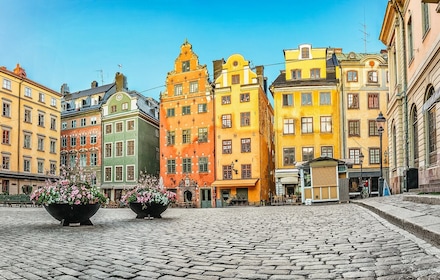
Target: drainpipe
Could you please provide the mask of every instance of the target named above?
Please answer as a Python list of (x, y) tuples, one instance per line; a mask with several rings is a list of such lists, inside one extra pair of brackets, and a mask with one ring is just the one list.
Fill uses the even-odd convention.
[(346, 159), (346, 124), (345, 120), (346, 118), (344, 92), (344, 83), (342, 67), (341, 64), (339, 68), (340, 70), (340, 92), (341, 98), (340, 107), (340, 111), (342, 116), (340, 122), (342, 129), (341, 133), (342, 137), (342, 141), (341, 158)]
[(404, 170), (404, 174), (403, 191), (401, 186), (400, 192), (407, 191), (407, 172), (409, 164), (409, 148), (408, 129), (409, 131), (408, 124), (408, 111), (407, 88), (407, 59), (406, 54), (407, 56), (406, 42), (405, 23), (404, 16), (398, 5), (395, 0), (392, 1), (393, 5), (395, 9), (399, 15), (401, 22), (402, 45), (403, 57), (403, 92), (404, 120), (405, 152)]
[[(17, 131), (18, 129), (17, 138), (17, 148), (18, 146), (17, 155), (17, 174), (21, 173), (20, 172), (20, 165), (21, 159), (20, 161), (21, 151), (20, 145), (21, 141), (21, 136), (20, 138), (21, 132), (21, 120), (20, 122), (21, 116), (21, 99), (22, 99), (21, 95), (22, 89), (22, 85), (24, 78), (24, 77), (20, 76), (21, 79), (19, 83), (18, 103), (18, 122)], [(20, 191), (20, 176), (18, 176), (17, 183), (17, 192), (19, 195)]]

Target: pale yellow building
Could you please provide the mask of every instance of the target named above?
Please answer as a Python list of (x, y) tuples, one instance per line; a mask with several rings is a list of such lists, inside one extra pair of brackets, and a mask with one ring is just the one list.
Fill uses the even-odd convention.
[(272, 172), (274, 164), (273, 157), (273, 109), (268, 99), (266, 88), (266, 79), (264, 75), (262, 66), (257, 66), (255, 70), (251, 69), (250, 63), (237, 53), (229, 57), (226, 61), (222, 60), (214, 61), (215, 91), (214, 95), (215, 117), (215, 157), (216, 179), (214, 183), (217, 206), (228, 204), (249, 204), (253, 205), (267, 202), (274, 191), (273, 173)]
[(0, 145), (2, 164), (0, 170), (1, 193), (15, 194), (28, 193), (40, 186), (44, 185), (45, 180), (59, 175), (60, 133), (60, 104), (61, 94), (27, 78), (26, 71), (17, 64), (16, 68), (12, 71), (7, 70), (6, 67), (0, 67), (0, 79), (2, 83), (0, 90), (0, 95), (2, 107), (2, 113), (0, 117), (0, 127), (2, 138)]

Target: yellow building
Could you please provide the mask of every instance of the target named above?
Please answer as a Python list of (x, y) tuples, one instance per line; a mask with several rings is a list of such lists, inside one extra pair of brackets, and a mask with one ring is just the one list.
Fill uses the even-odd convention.
[(338, 190), (320, 190), (330, 195), (318, 195), (313, 192), (310, 185), (306, 186), (301, 186), (298, 181), (298, 168), (303, 163), (318, 158), (341, 158), (341, 136), (342, 111), (339, 87), (339, 72), (338, 63), (333, 49), (323, 48), (314, 48), (309, 44), (304, 44), (295, 49), (284, 50), (285, 68), (271, 85), (270, 89), (274, 96), (275, 119), (274, 128), (276, 150), (275, 155), (275, 180), (277, 188), (276, 196), (288, 196), (301, 193), (303, 203), (306, 198), (312, 198), (317, 201), (338, 200)]
[(1, 193), (17, 194), (28, 193), (40, 186), (44, 185), (46, 179), (59, 175), (60, 129), (60, 102), (61, 94), (50, 89), (27, 78), (25, 70), (17, 64), (16, 68), (12, 71), (7, 70), (6, 67), (0, 67), (0, 78), (2, 82), (0, 92), (2, 107), (2, 113), (0, 117), (0, 127), (2, 134), (1, 149), (1, 156), (2, 164), (0, 170)]
[(256, 205), (269, 200), (269, 193), (274, 191), (273, 172), (273, 158), (273, 109), (269, 102), (266, 89), (266, 80), (262, 66), (257, 66), (254, 72), (251, 68), (248, 61), (238, 54), (234, 54), (228, 58), (226, 62), (222, 60), (214, 61), (215, 97), (215, 121), (216, 125), (215, 134), (215, 150), (216, 180), (213, 184), (216, 189), (217, 206), (228, 204), (247, 204)]

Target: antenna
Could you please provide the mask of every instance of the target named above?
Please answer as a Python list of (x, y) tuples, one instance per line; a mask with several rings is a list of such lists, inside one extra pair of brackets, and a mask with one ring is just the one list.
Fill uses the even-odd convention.
[(119, 72), (121, 72), (122, 64), (118, 64), (119, 70)]
[(104, 85), (103, 74), (103, 70), (101, 69), (102, 70), (97, 70), (95, 71), (100, 72), (101, 81), (101, 85)]
[(368, 42), (367, 38), (369, 35), (369, 33), (367, 33), (367, 27), (365, 23), (365, 6), (364, 9), (364, 23), (360, 25), (363, 27), (363, 30), (360, 30), (362, 34), (363, 32), (363, 36), (362, 40), (364, 41), (364, 52), (367, 53), (367, 42)]

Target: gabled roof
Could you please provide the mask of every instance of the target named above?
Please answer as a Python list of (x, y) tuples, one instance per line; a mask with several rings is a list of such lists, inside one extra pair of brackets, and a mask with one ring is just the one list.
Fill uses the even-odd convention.
[(104, 85), (76, 92), (67, 94), (62, 98), (65, 100), (69, 100), (83, 97), (93, 95), (95, 94), (108, 92), (111, 88), (115, 86), (115, 83), (111, 83), (111, 84)]

